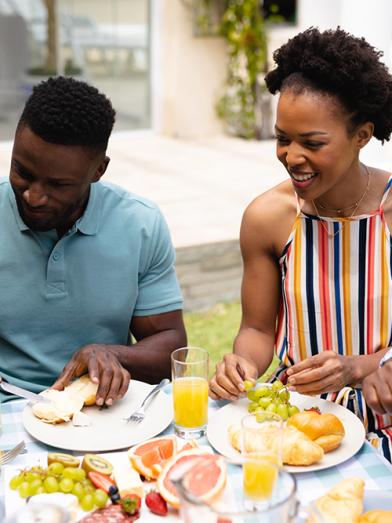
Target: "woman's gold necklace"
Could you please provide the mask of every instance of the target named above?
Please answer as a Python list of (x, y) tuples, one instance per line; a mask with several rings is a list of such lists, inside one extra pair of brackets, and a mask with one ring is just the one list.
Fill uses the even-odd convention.
[(330, 212), (336, 212), (340, 214), (345, 210), (349, 209), (353, 207), (352, 213), (346, 219), (346, 220), (338, 230), (332, 233), (329, 232), (327, 226), (324, 221), (320, 216), (315, 200), (312, 200), (312, 203), (318, 217), (322, 226), (326, 232), (329, 238), (335, 237), (338, 233), (342, 231), (346, 224), (354, 215), (368, 192), (370, 185), (370, 173), (366, 165), (364, 165), (367, 175), (368, 179), (367, 180), (367, 185), (362, 195), (359, 200), (358, 200), (352, 205), (348, 207), (339, 209), (329, 209), (319, 204), (319, 206), (326, 210)]

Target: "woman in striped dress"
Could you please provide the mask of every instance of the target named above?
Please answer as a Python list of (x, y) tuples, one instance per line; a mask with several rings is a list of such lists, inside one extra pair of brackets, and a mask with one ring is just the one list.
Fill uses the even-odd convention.
[(364, 40), (356, 38), (340, 29), (322, 32), (312, 28), (297, 35), (273, 54), (277, 67), (266, 76), (266, 83), (271, 93), (280, 92), (276, 123), (277, 156), (287, 171), (290, 179), (255, 199), (244, 213), (240, 239), (244, 265), (242, 288), (242, 320), (232, 354), (225, 355), (210, 383), (210, 395), (214, 398), (235, 399), (244, 391), (243, 380), (255, 378), (265, 372), (271, 362), (274, 350), (286, 367), (283, 375), (291, 389), (300, 393), (316, 395), (342, 404), (355, 412), (365, 424), (369, 440), (391, 460), (392, 446), (392, 411), (377, 405), (378, 413), (367, 406), (361, 385), (377, 372), (381, 360), (392, 345), (392, 213), (391, 178), (389, 173), (363, 164), (358, 156), (373, 136), (381, 141), (389, 140), (392, 129), (392, 77), (380, 59), (380, 54)]

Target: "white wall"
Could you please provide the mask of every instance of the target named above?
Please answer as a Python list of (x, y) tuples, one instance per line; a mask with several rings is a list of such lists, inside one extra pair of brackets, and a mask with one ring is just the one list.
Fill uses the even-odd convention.
[[(165, 135), (186, 138), (213, 135), (222, 132), (222, 124), (216, 115), (214, 107), (225, 80), (226, 72), (226, 52), (223, 37), (194, 37), (192, 13), (181, 0), (153, 0), (152, 18), (153, 30), (152, 52), (153, 70), (152, 79), (154, 126), (156, 130)], [(159, 87), (155, 86), (158, 81)]]

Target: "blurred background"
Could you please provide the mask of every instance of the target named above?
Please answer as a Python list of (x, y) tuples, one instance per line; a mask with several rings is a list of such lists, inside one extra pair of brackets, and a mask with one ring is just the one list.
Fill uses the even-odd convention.
[[(108, 179), (157, 202), (167, 218), (177, 253), (177, 270), (183, 290), (191, 343), (214, 348), (219, 355), (229, 349), (240, 320), (239, 300), (242, 266), (238, 243), (241, 216), (247, 204), (257, 195), (286, 178), (275, 157), (273, 135), (276, 99), (265, 90), (264, 75), (273, 65), (272, 52), (298, 32), (314, 25), (322, 29), (341, 27), (358, 36), (362, 36), (384, 53), (383, 61), (390, 67), (392, 58), (392, 2), (388, 0), (227, 0), (0, 0), (0, 168), (2, 175), (7, 176), (15, 127), (24, 104), (35, 84), (53, 75), (69, 75), (93, 84), (110, 98), (117, 112), (115, 128), (108, 150), (112, 160), (107, 175)], [(363, 161), (389, 170), (392, 163), (391, 146), (378, 144), (374, 139), (363, 153)]]

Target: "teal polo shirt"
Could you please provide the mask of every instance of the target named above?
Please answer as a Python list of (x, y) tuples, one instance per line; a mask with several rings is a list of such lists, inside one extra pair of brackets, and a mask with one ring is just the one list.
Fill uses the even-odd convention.
[[(19, 215), (14, 195), (8, 180), (0, 180), (0, 374), (11, 383), (38, 392), (51, 385), (74, 353), (85, 345), (93, 343), (126, 345), (129, 341), (129, 325), (132, 317), (160, 314), (182, 308), (182, 298), (174, 267), (175, 255), (167, 225), (158, 207), (151, 202), (112, 184), (101, 182), (92, 183), (88, 204), (83, 215), (60, 240), (56, 231), (38, 232), (28, 229)], [(11, 398), (1, 393), (0, 401)]]

